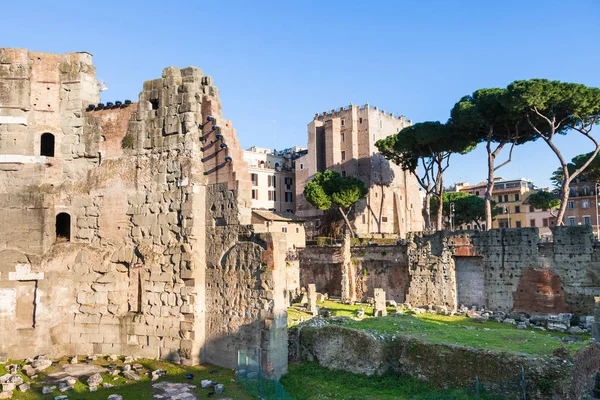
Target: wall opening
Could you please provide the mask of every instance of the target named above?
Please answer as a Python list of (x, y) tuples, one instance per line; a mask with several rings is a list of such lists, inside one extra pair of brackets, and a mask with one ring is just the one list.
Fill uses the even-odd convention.
[(159, 100), (157, 99), (151, 99), (150, 101), (152, 108), (152, 110), (158, 110), (159, 108)]
[(54, 157), (55, 151), (55, 139), (53, 134), (47, 132), (41, 135), (40, 156)]
[(70, 241), (70, 236), (71, 218), (68, 213), (59, 213), (56, 217), (56, 238), (57, 242), (60, 241)]

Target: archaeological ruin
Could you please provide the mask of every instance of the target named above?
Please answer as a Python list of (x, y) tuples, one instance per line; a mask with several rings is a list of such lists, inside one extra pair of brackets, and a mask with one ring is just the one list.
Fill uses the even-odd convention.
[(365, 301), (374, 295), (378, 287), (386, 291), (387, 300), (419, 306), (436, 305), (456, 309), (461, 305), (505, 312), (516, 311), (532, 313), (570, 313), (593, 315), (595, 307), (594, 297), (600, 295), (600, 255), (590, 226), (553, 227), (554, 242), (547, 243), (540, 240), (537, 228), (499, 229), (487, 231), (439, 231), (433, 234), (411, 233), (403, 246), (350, 246), (349, 242), (340, 247), (309, 246), (300, 252), (300, 286), (304, 287), (309, 283), (315, 283), (317, 291), (340, 297), (348, 301)]
[(48, 54), (19, 49), (0, 49), (0, 352), (15, 360), (42, 354), (56, 356), (71, 354), (120, 354), (167, 359), (188, 364), (207, 362), (229, 367), (236, 365), (237, 350), (255, 346), (261, 347), (263, 371), (271, 375), (281, 375), (287, 370), (286, 283), (285, 257), (288, 246), (284, 234), (259, 231), (251, 224), (250, 177), (231, 122), (224, 118), (214, 80), (197, 68), (166, 68), (158, 79), (145, 82), (137, 102), (125, 101), (102, 104), (95, 70), (90, 53)]

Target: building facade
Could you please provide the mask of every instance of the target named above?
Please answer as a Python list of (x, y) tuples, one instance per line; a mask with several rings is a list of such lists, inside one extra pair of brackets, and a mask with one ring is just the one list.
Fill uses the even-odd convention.
[(295, 160), (306, 152), (306, 148), (296, 146), (279, 152), (265, 148), (251, 147), (243, 152), (243, 159), (247, 162), (252, 184), (251, 195), (252, 202), (251, 207), (255, 209), (294, 213), (296, 208)]
[[(492, 200), (496, 202), (497, 214), (494, 220), (491, 228), (508, 228), (535, 227), (539, 228), (540, 235), (544, 238), (551, 235), (550, 227), (556, 225), (549, 210), (542, 210), (533, 208), (527, 201), (528, 196), (538, 190), (531, 180), (524, 179), (506, 180), (502, 178), (497, 178), (495, 182), (492, 196)], [(487, 184), (485, 181), (472, 186), (467, 183), (460, 183), (456, 185), (456, 190), (462, 192), (469, 193), (484, 198)], [(485, 230), (485, 222), (481, 222), (482, 228)]]
[(590, 183), (578, 180), (570, 185), (569, 197), (563, 221), (564, 225), (572, 226), (581, 225), (591, 225), (596, 236), (597, 236), (600, 224), (598, 213), (598, 198), (597, 194), (598, 189), (594, 183)]
[(397, 117), (375, 107), (349, 105), (351, 106), (316, 115), (308, 125), (308, 154), (296, 160), (296, 189), (297, 197), (296, 206), (297, 214), (308, 220), (306, 225), (308, 233), (316, 233), (323, 222), (323, 213), (311, 205), (302, 194), (306, 183), (313, 178), (316, 173), (329, 169), (337, 172), (344, 176), (351, 176), (361, 179), (368, 187), (368, 195), (354, 206), (351, 218), (354, 229), (358, 236), (364, 237), (375, 236), (403, 236), (410, 231), (418, 231), (423, 229), (422, 204), (416, 179), (411, 173), (390, 162), (378, 153), (375, 142), (398, 132), (412, 123), (403, 116)]

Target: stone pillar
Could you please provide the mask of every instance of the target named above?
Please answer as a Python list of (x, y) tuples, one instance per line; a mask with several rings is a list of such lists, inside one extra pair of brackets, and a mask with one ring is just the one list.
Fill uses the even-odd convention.
[(316, 286), (315, 284), (309, 284), (308, 286), (307, 299), (308, 297), (307, 311), (313, 315), (314, 316), (318, 314), (316, 302), (317, 299)]
[(385, 316), (387, 315), (386, 304), (386, 298), (385, 291), (381, 288), (375, 288), (374, 291), (374, 315), (375, 317), (380, 316)]
[(341, 248), (342, 271), (341, 272), (341, 299), (342, 303), (352, 303), (356, 300), (355, 279), (355, 275), (351, 259), (351, 239), (349, 234), (346, 234)]
[(600, 297), (594, 297), (595, 302), (594, 317), (594, 321), (592, 324), (592, 333), (593, 337), (596, 342), (596, 343), (600, 343)]

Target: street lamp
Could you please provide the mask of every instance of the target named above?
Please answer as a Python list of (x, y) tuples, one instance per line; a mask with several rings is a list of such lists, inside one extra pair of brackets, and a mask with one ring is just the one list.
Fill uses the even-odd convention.
[(509, 206), (505, 206), (504, 210), (506, 211), (504, 212), (508, 214), (508, 228), (512, 227), (511, 226), (510, 221), (510, 208)]
[(596, 240), (600, 240), (600, 223), (598, 223), (599, 218), (598, 217), (598, 189), (600, 189), (600, 182), (596, 182), (596, 188), (595, 192), (596, 196)]
[(454, 220), (455, 212), (455, 207), (454, 203), (450, 203), (450, 230), (453, 231)]

